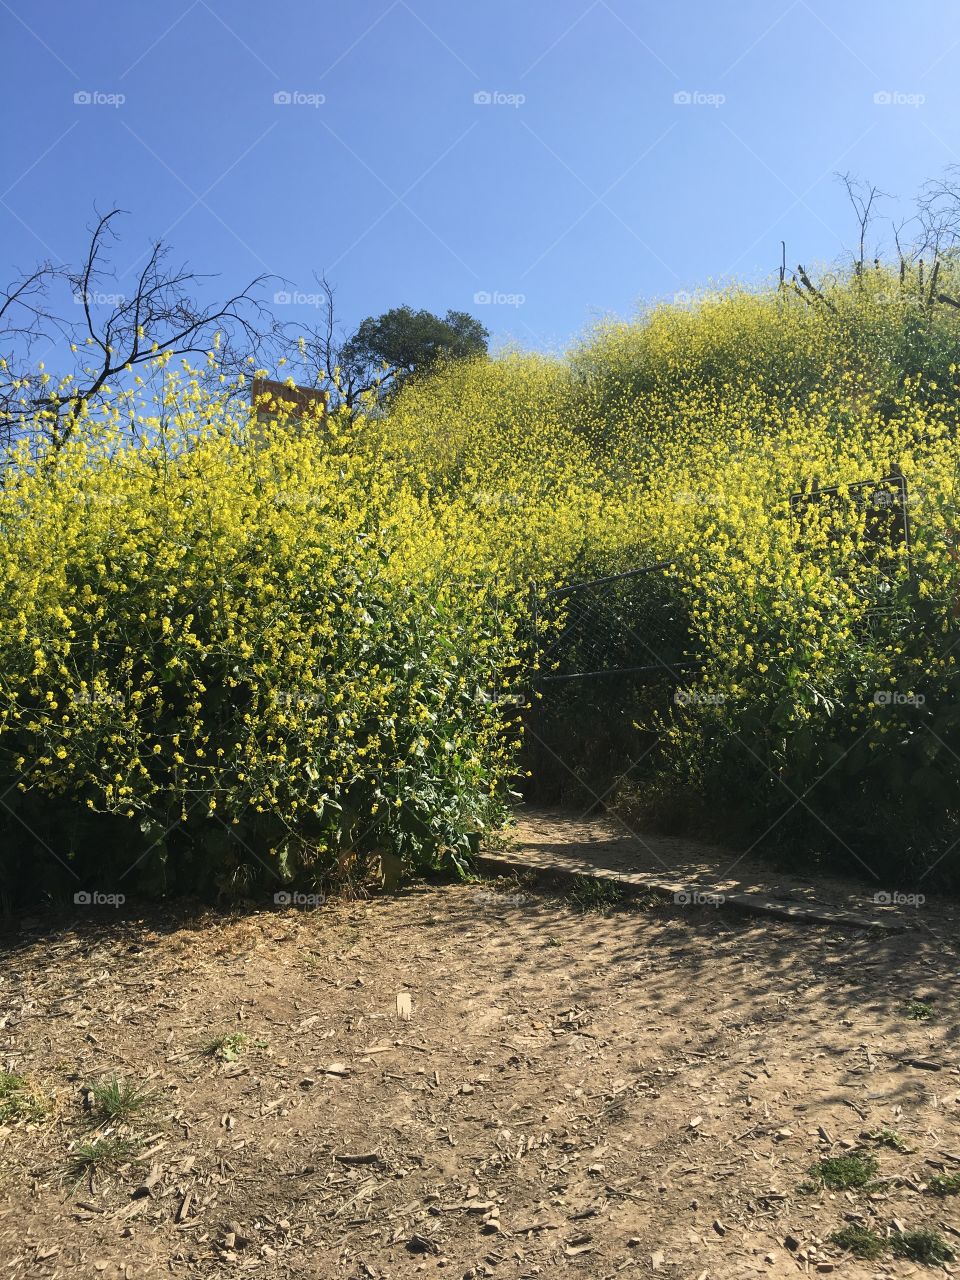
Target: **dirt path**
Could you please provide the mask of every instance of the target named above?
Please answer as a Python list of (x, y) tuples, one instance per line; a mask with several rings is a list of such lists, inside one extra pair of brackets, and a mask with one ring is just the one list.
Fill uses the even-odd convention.
[[(932, 1194), (931, 1178), (960, 1172), (960, 957), (954, 944), (927, 931), (877, 936), (656, 904), (583, 914), (564, 899), (532, 894), (517, 881), (410, 890), (396, 898), (231, 916), (174, 914), (35, 922), (7, 942), (2, 957), (0, 1065), (25, 1076), (53, 1108), (44, 1118), (0, 1124), (0, 1260), (8, 1277), (263, 1275), (395, 1280), (422, 1275), (519, 1278), (647, 1276), (718, 1280), (834, 1273), (855, 1278), (933, 1274), (909, 1261), (856, 1262), (825, 1241), (834, 1230), (861, 1221), (880, 1233), (929, 1226), (960, 1251), (960, 1197)], [(84, 1087), (115, 1074), (147, 1084), (157, 1097), (115, 1132), (138, 1143), (116, 1170), (70, 1173), (79, 1143), (112, 1133), (84, 1103)], [(877, 1156), (878, 1180), (868, 1189), (802, 1191), (813, 1162), (858, 1150)], [(211, 1052), (211, 1042), (239, 1035), (235, 1050)], [(864, 1135), (893, 1132), (903, 1151)]]
[(614, 814), (579, 817), (570, 811), (521, 808), (507, 834), (501, 854), (516, 867), (542, 870), (561, 869), (587, 875), (603, 871), (636, 883), (653, 882), (671, 894), (698, 895), (758, 907), (766, 903), (772, 910), (801, 919), (809, 917), (857, 924), (868, 920), (880, 927), (927, 930), (946, 938), (960, 937), (960, 908), (955, 901), (919, 886), (915, 893), (898, 893), (865, 864), (860, 878), (802, 874), (776, 869), (757, 857), (697, 841), (636, 831)]

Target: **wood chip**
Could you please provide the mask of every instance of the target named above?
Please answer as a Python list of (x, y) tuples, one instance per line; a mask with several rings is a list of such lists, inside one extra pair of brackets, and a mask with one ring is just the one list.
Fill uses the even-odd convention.
[(139, 1185), (135, 1188), (131, 1194), (133, 1198), (138, 1198), (150, 1195), (153, 1188), (161, 1178), (162, 1174), (162, 1167), (158, 1164), (153, 1164), (150, 1169), (148, 1174)]

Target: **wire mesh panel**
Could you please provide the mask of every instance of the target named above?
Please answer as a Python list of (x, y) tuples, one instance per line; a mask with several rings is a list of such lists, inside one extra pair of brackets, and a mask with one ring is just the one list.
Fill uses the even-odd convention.
[(911, 536), (909, 517), (909, 498), (906, 479), (901, 475), (893, 474), (876, 479), (823, 488), (813, 488), (790, 495), (790, 510), (797, 529), (798, 546), (802, 550), (834, 545), (852, 549), (848, 573), (871, 569), (889, 580), (903, 567), (910, 568)]
[(677, 689), (699, 665), (691, 646), (688, 613), (673, 564), (666, 562), (563, 586), (541, 594), (533, 590), (532, 682), (534, 695), (527, 725), (527, 761), (533, 776), (532, 791), (539, 801), (569, 800), (589, 803), (608, 790), (610, 781), (655, 765), (659, 737), (656, 726), (668, 711)]
[(534, 652), (539, 670), (538, 685), (616, 676), (671, 680), (676, 684), (697, 660), (690, 652), (689, 621), (668, 561), (627, 572), (564, 586), (550, 591), (538, 605), (535, 620)]

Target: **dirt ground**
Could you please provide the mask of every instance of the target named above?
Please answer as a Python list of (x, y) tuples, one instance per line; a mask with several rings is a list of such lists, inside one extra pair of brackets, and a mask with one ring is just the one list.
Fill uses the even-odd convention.
[[(246, 1272), (283, 1277), (609, 1277), (635, 1275), (712, 1280), (833, 1274), (854, 1278), (935, 1274), (928, 1266), (891, 1257), (859, 1262), (827, 1242), (836, 1229), (861, 1222), (881, 1234), (931, 1227), (960, 1253), (960, 1196), (935, 1195), (930, 1179), (960, 1172), (960, 964), (956, 936), (932, 929), (877, 934), (738, 916), (719, 909), (648, 902), (584, 904), (521, 879), (415, 889), (370, 900), (224, 914), (106, 908), (27, 920), (0, 940), (0, 1067), (26, 1077), (51, 1109), (38, 1119), (9, 1118), (0, 1127), (0, 1276), (23, 1277), (218, 1275)], [(85, 1089), (116, 1074), (156, 1092), (145, 1108), (116, 1126), (102, 1120)], [(879, 1173), (867, 1188), (829, 1191), (810, 1177), (813, 1162), (855, 1151), (875, 1154)], [(75, 1170), (80, 1144), (120, 1134), (135, 1144), (114, 1169)]]
[(960, 903), (939, 893), (933, 885), (922, 881), (909, 892), (899, 892), (865, 861), (860, 863), (858, 876), (827, 874), (785, 866), (775, 867), (754, 853), (690, 839), (642, 831), (612, 810), (580, 817), (568, 810), (520, 808), (501, 844), (526, 867), (562, 866), (582, 874), (600, 868), (620, 875), (646, 879), (677, 890), (713, 895), (758, 897), (791, 909), (821, 908), (833, 916), (852, 915), (881, 925), (936, 930), (950, 937), (960, 937)]

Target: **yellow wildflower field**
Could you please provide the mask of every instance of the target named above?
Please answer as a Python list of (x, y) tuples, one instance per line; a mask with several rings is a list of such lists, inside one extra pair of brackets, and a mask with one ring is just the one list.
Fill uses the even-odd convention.
[[(818, 814), (847, 849), (886, 832), (891, 864), (904, 871), (939, 859), (955, 817), (960, 746), (960, 689), (956, 673), (958, 320), (926, 299), (918, 283), (879, 271), (864, 279), (823, 281), (820, 303), (780, 289), (709, 294), (690, 305), (653, 307), (636, 321), (603, 323), (564, 359), (515, 353), (451, 365), (404, 387), (376, 412), (251, 419), (247, 389), (157, 357), (153, 380), (115, 389), (104, 405), (80, 408), (73, 433), (52, 443), (49, 422), (30, 421), (5, 469), (0, 498), (0, 778), (14, 813), (6, 821), (8, 883), (59, 884), (65, 871), (149, 890), (243, 891), (253, 883), (362, 876), (376, 859), (420, 869), (464, 867), (478, 834), (497, 824), (521, 769), (521, 705), (530, 681), (530, 602), (557, 584), (659, 562), (699, 663), (688, 697), (648, 713), (659, 742), (653, 791), (693, 796), (706, 813), (719, 802), (748, 829), (762, 829), (793, 795), (817, 785)], [(585, 753), (602, 727), (584, 722), (577, 732)]]

